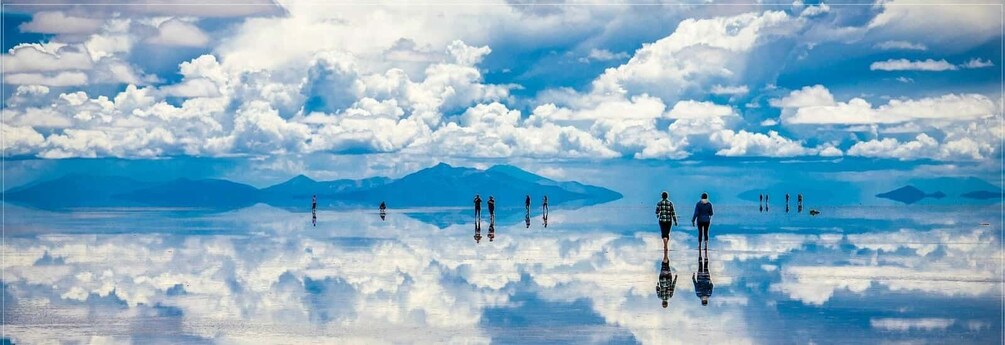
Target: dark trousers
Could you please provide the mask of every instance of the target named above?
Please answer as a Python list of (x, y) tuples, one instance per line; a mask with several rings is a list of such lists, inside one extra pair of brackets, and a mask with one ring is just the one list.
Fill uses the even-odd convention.
[(699, 242), (706, 241), (708, 241), (709, 237), (708, 233), (710, 224), (709, 222), (699, 222), (697, 223), (699, 238)]

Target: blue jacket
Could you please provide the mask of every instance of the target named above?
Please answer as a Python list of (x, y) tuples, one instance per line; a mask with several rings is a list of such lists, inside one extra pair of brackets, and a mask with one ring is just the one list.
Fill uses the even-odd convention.
[(692, 222), (696, 221), (705, 223), (710, 222), (710, 220), (713, 215), (713, 208), (711, 202), (703, 203), (700, 201), (696, 204), (694, 214), (692, 218)]

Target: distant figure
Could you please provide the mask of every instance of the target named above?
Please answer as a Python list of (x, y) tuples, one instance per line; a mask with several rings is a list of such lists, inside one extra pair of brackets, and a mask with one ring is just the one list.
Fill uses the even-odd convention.
[(386, 205), (384, 201), (382, 201), (379, 206), (379, 214), (381, 219), (384, 220), (385, 220), (386, 214)]
[(316, 227), (316, 221), (317, 217), (316, 216), (317, 204), (317, 200), (316, 195), (312, 195), (312, 225)]
[(708, 233), (712, 217), (714, 213), (712, 205), (709, 201), (707, 193), (702, 193), (700, 201), (696, 204), (692, 220), (692, 226), (695, 226), (697, 220), (697, 225), (699, 236), (699, 250), (701, 247), (701, 243), (705, 241), (705, 247), (707, 250), (709, 237)]
[(803, 197), (801, 193), (797, 194), (797, 208), (798, 212), (802, 213), (803, 203)]
[(492, 242), (494, 240), (495, 236), (495, 232), (494, 221), (491, 221), (490, 224), (488, 232), (488, 237), (490, 242)]
[(491, 221), (494, 222), (494, 219), (495, 201), (493, 196), (490, 196), (487, 203)]
[(697, 273), (692, 275), (692, 280), (697, 297), (700, 297), (702, 306), (707, 306), (708, 302), (713, 290), (713, 285), (708, 268), (708, 257), (706, 249), (704, 261), (702, 257), (702, 252), (699, 248), (699, 255), (698, 259), (699, 269)]
[(763, 204), (763, 200), (764, 196), (763, 194), (759, 194), (759, 212), (763, 212), (764, 211)]
[(480, 220), (481, 214), (481, 206), (482, 200), (478, 194), (477, 193), (473, 201), (475, 210), (475, 217)]
[(668, 254), (667, 250), (664, 250), (660, 273), (658, 279), (658, 283), (656, 287), (657, 295), (662, 301), (662, 307), (667, 309), (669, 300), (673, 296), (677, 279), (677, 276), (672, 274), (669, 264)]
[(543, 224), (544, 228), (547, 228), (548, 224), (548, 215), (549, 214), (545, 213), (543, 215)]
[(531, 197), (528, 195), (526, 195), (525, 202), (525, 208), (529, 215), (531, 204)]
[(529, 212), (528, 214), (527, 212), (525, 215), (525, 222), (526, 228), (529, 228), (531, 223), (530, 216)]
[(785, 195), (785, 212), (787, 213), (789, 212), (789, 208), (790, 196), (787, 192)]
[(819, 211), (815, 209), (811, 209), (809, 212), (809, 213), (811, 216), (815, 216), (821, 213)]
[(668, 200), (668, 192), (664, 191), (661, 194), (661, 200), (657, 203), (655, 211), (656, 216), (657, 216), (662, 238), (665, 252), (668, 248), (668, 243), (671, 227), (677, 225), (677, 218), (673, 204), (673, 203)]
[(546, 214), (549, 212), (549, 208), (548, 199), (547, 195), (544, 195), (543, 198), (542, 206), (543, 210), (543, 213)]

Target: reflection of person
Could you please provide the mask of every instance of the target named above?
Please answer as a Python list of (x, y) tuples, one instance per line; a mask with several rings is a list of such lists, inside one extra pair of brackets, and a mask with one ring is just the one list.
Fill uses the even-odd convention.
[(692, 220), (692, 225), (695, 226), (697, 221), (698, 234), (699, 240), (699, 250), (702, 242), (705, 242), (705, 247), (707, 250), (709, 237), (708, 234), (709, 228), (712, 216), (713, 216), (713, 208), (711, 203), (709, 202), (707, 193), (702, 193), (700, 201), (696, 204)]
[(317, 215), (316, 217), (317, 204), (317, 200), (316, 195), (312, 195), (312, 225), (316, 227), (316, 223)]
[(800, 193), (798, 194), (797, 195), (797, 211), (801, 213), (803, 206), (803, 197), (801, 193)]
[(668, 254), (667, 250), (664, 250), (663, 259), (661, 264), (661, 268), (656, 288), (658, 297), (662, 300), (662, 307), (667, 308), (669, 300), (673, 296), (677, 279), (677, 276), (672, 274), (669, 264)]
[(547, 195), (544, 195), (542, 205), (543, 213), (547, 214), (549, 210), (548, 197)]
[(526, 195), (525, 202), (525, 208), (529, 215), (531, 203), (531, 197), (528, 195)]
[(764, 208), (763, 207), (763, 200), (764, 196), (763, 194), (759, 194), (759, 212), (763, 212)]
[(480, 219), (481, 211), (481, 204), (482, 200), (478, 194), (477, 193), (473, 201), (474, 205), (475, 213), (475, 217), (479, 219)]
[(380, 204), (379, 209), (379, 214), (381, 219), (384, 220), (385, 220), (386, 212), (386, 205), (384, 201), (383, 200)]
[(493, 220), (489, 222), (491, 223), (490, 224), (488, 232), (488, 237), (490, 242), (492, 242), (493, 241), (495, 237), (495, 233), (494, 220)]
[(525, 212), (525, 222), (526, 228), (529, 228), (531, 223), (530, 219), (530, 215), (529, 210), (526, 214)]
[(703, 306), (707, 306), (708, 302), (713, 290), (713, 285), (708, 268), (708, 255), (706, 249), (704, 261), (702, 257), (702, 252), (699, 248), (699, 255), (698, 260), (699, 268), (697, 273), (692, 275), (692, 280), (697, 297), (699, 297)]
[(475, 230), (474, 239), (476, 242), (476, 244), (480, 243), (480, 241), (482, 238), (480, 226), (480, 220), (476, 220), (475, 225)]
[(789, 204), (790, 200), (790, 196), (787, 192), (785, 195), (785, 212), (788, 213), (790, 209)]
[(657, 216), (663, 242), (664, 250), (667, 250), (669, 237), (672, 225), (677, 225), (677, 218), (673, 204), (673, 203), (668, 200), (668, 192), (664, 191), (661, 195), (661, 200), (657, 203), (655, 212)]
[(549, 214), (545, 213), (543, 215), (543, 224), (544, 228), (547, 228), (548, 224), (548, 215)]
[(490, 214), (490, 219), (494, 222), (495, 201), (493, 196), (490, 196), (487, 203), (489, 212)]

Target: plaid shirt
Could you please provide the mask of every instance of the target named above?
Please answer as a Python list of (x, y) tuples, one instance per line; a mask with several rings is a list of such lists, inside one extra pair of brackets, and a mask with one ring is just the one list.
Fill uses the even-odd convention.
[(663, 270), (662, 268), (656, 288), (657, 292), (657, 296), (661, 299), (665, 301), (669, 300), (673, 295), (675, 290), (676, 280), (677, 277), (672, 275), (670, 271), (667, 263), (664, 263)]
[(656, 209), (656, 213), (659, 222), (670, 222), (677, 223), (677, 217), (674, 208), (673, 203), (668, 200), (664, 199), (657, 203)]

